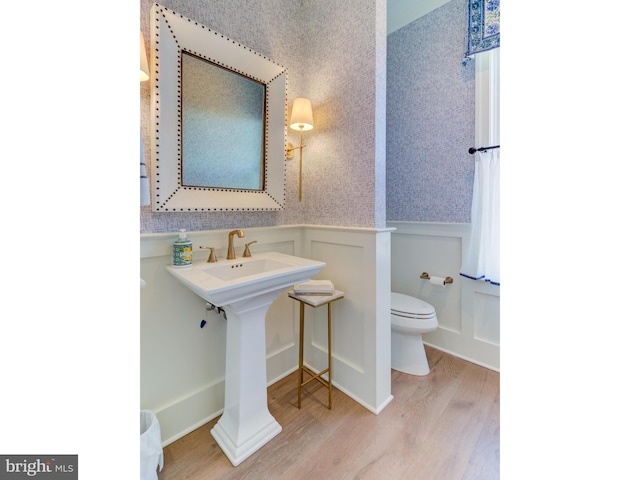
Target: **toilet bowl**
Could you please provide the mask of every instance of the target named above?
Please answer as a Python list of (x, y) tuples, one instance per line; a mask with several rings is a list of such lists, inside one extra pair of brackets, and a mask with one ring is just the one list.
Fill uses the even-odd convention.
[(429, 373), (430, 369), (422, 340), (422, 335), (437, 330), (438, 322), (434, 307), (428, 303), (414, 297), (394, 292), (391, 293), (391, 368), (407, 374), (422, 376)]

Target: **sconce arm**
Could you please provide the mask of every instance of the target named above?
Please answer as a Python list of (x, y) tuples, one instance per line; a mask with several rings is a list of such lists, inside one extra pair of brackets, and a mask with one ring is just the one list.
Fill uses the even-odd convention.
[(287, 142), (286, 149), (285, 148), (286, 158), (288, 159), (292, 159), (295, 155), (295, 150), (301, 149), (299, 150), (303, 151), (301, 150), (307, 145), (303, 145), (295, 146), (290, 142)]

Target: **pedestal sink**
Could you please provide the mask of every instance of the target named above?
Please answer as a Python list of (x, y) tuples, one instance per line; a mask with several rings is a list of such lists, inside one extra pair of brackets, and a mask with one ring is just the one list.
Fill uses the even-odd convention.
[(283, 429), (269, 412), (267, 402), (265, 319), (267, 310), (277, 297), (296, 283), (304, 282), (318, 273), (326, 263), (273, 252), (255, 254), (251, 257), (232, 260), (223, 260), (213, 263), (195, 263), (189, 267), (165, 267), (177, 280), (205, 300), (216, 306), (223, 308), (227, 316), (226, 368), (225, 379), (225, 402), (223, 415), (210, 432), (213, 437), (234, 466), (238, 465), (279, 433)]

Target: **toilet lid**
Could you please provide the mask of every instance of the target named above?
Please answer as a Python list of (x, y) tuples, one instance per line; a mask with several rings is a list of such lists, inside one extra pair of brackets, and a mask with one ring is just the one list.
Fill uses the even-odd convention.
[(397, 315), (404, 316), (410, 316), (413, 318), (432, 318), (435, 314), (435, 308), (430, 304), (414, 297), (394, 292), (391, 292), (391, 312)]

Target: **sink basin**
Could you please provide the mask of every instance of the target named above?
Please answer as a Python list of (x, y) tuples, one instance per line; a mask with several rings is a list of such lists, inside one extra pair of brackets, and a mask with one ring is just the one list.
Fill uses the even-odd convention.
[(284, 269), (290, 267), (291, 263), (287, 263), (271, 258), (261, 258), (248, 261), (234, 262), (229, 264), (219, 265), (208, 268), (202, 268), (204, 272), (224, 281), (234, 280), (255, 275), (259, 275)]
[(326, 263), (274, 252), (255, 254), (251, 257), (232, 260), (221, 260), (214, 263), (200, 262), (188, 267), (166, 266), (168, 272), (184, 285), (205, 300), (224, 309), (227, 319), (226, 336), (225, 401), (223, 414), (211, 431), (213, 438), (235, 467), (278, 434), (283, 429), (268, 411), (267, 396), (265, 329), (265, 320), (267, 311), (275, 299), (294, 284), (303, 282), (316, 275)]
[(202, 298), (217, 306), (223, 306), (252, 298), (259, 294), (277, 290), (283, 290), (293, 285), (307, 280), (317, 274), (326, 263), (276, 252), (255, 253), (252, 257), (229, 260), (223, 260), (213, 263), (202, 262), (194, 264), (190, 267), (182, 267), (166, 266), (167, 270), (180, 282)]

